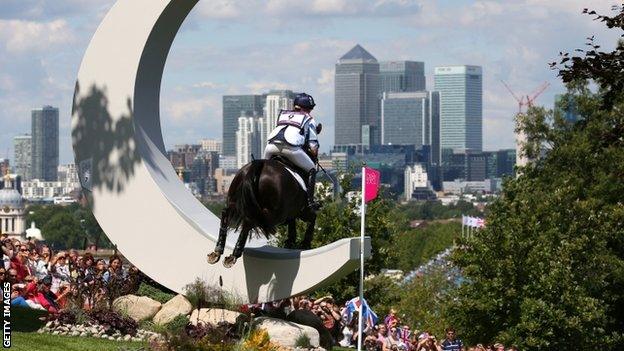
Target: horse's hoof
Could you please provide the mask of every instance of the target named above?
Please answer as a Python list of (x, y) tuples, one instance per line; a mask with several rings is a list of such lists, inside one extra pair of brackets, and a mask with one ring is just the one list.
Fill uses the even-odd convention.
[(207, 259), (208, 263), (213, 264), (217, 263), (220, 260), (221, 254), (217, 252), (212, 252), (212, 253), (208, 255)]
[(223, 262), (223, 264), (226, 268), (230, 268), (236, 263), (237, 259), (235, 256), (231, 255), (227, 257), (226, 258)]

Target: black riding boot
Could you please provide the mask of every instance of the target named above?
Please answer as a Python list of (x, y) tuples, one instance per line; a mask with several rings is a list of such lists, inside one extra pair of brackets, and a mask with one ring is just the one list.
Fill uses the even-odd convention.
[(307, 189), (308, 202), (308, 206), (311, 210), (315, 211), (317, 210), (321, 207), (320, 203), (319, 203), (314, 200), (315, 188), (317, 170), (315, 169), (311, 169), (308, 176)]

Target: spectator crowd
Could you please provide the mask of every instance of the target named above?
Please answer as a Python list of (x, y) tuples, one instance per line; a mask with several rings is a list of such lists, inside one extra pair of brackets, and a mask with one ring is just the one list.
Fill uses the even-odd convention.
[[(103, 306), (110, 306), (116, 297), (137, 292), (142, 276), (136, 267), (129, 265), (125, 268), (121, 257), (114, 254), (107, 259), (97, 258), (88, 250), (80, 254), (76, 249), (54, 252), (49, 246), (31, 241), (22, 242), (2, 235), (0, 239), (4, 262), (0, 267), (0, 286), (4, 288), (4, 282), (11, 282), (11, 305), (44, 310), (54, 314), (65, 308), (76, 307), (88, 310)], [(393, 309), (382, 320), (378, 318), (363, 300), (364, 328), (362, 335), (358, 334), (358, 310), (361, 305), (357, 298), (340, 305), (330, 296), (314, 299), (307, 296), (299, 296), (275, 302), (242, 306), (243, 311), (259, 315), (267, 315), (288, 320), (313, 327), (318, 330), (323, 347), (339, 346), (354, 349), (358, 343), (358, 338), (362, 337), (363, 348), (371, 351), (516, 351), (516, 347), (506, 347), (502, 344), (465, 346), (453, 328), (447, 328), (444, 339), (440, 340), (428, 330), (414, 330), (401, 321)]]
[(123, 267), (121, 256), (113, 255), (107, 260), (101, 258), (97, 259), (88, 251), (81, 255), (75, 250), (54, 252), (49, 246), (31, 241), (22, 242), (17, 239), (12, 239), (3, 234), (0, 238), (3, 257), (3, 263), (0, 267), (0, 286), (4, 287), (4, 282), (11, 282), (11, 305), (44, 310), (53, 313), (67, 307), (77, 307), (87, 309), (109, 304), (114, 298), (137, 290), (140, 279), (138, 270), (134, 266)]

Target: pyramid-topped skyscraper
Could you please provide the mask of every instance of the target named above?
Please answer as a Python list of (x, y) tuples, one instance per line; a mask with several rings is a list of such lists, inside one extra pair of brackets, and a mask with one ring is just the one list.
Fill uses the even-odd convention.
[(380, 114), (378, 101), (381, 87), (379, 68), (379, 64), (375, 57), (358, 44), (341, 57), (336, 64), (335, 71), (335, 145), (361, 145), (365, 148), (371, 145), (379, 143)]

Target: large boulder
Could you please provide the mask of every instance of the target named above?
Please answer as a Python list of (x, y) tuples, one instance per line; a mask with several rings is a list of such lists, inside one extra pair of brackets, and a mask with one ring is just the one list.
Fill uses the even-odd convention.
[(186, 315), (190, 313), (192, 309), (191, 303), (182, 295), (178, 295), (173, 298), (164, 304), (160, 310), (156, 314), (153, 319), (154, 323), (161, 325), (167, 324), (169, 322), (179, 315)]
[(319, 335), (318, 331), (311, 327), (291, 322), (284, 320), (267, 317), (261, 317), (254, 320), (254, 327), (266, 330), (270, 338), (271, 342), (276, 343), (287, 348), (292, 348), (296, 347), (296, 340), (302, 335), (307, 335), (310, 340), (310, 345), (313, 347), (319, 347)]
[(145, 296), (126, 295), (118, 298), (113, 301), (113, 309), (119, 312), (126, 314), (137, 322), (142, 320), (149, 319), (155, 316), (160, 309), (162, 305), (161, 303)]
[(202, 308), (193, 310), (190, 317), (190, 321), (193, 325), (197, 325), (198, 322), (202, 322), (206, 324), (216, 325), (221, 322), (226, 322), (232, 324), (236, 324), (237, 320), (240, 316), (244, 316), (242, 313), (223, 309), (213, 308)]

